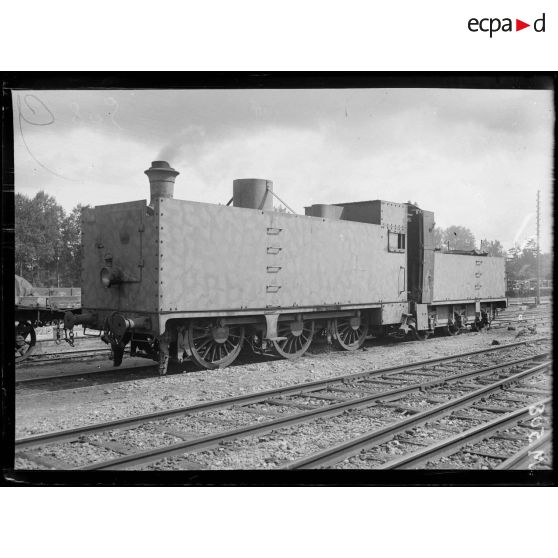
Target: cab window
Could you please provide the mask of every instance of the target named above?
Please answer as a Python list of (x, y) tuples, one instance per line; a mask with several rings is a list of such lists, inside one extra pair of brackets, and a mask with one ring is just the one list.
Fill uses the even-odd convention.
[(388, 252), (405, 252), (406, 244), (406, 238), (405, 240), (406, 235), (402, 233), (397, 233), (392, 231), (388, 231)]

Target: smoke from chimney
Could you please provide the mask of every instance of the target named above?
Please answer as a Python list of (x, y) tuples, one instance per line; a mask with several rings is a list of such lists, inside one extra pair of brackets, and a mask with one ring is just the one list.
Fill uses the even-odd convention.
[(199, 147), (204, 145), (205, 139), (205, 130), (202, 126), (196, 125), (190, 125), (179, 132), (173, 135), (169, 142), (162, 147), (157, 157), (158, 160), (168, 161), (169, 160), (178, 161), (183, 153), (187, 153), (191, 154), (199, 149)]

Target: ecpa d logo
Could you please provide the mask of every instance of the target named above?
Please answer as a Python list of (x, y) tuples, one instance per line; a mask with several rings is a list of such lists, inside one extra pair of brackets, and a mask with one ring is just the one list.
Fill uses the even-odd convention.
[[(491, 39), (495, 32), (507, 32), (520, 31), (531, 26), (531, 24), (516, 18), (515, 21), (515, 30), (513, 27), (512, 18), (484, 18), (480, 19), (472, 18), (468, 22), (468, 29), (472, 32), (488, 32)], [(532, 27), (535, 32), (545, 32), (545, 12), (542, 16), (534, 21)]]

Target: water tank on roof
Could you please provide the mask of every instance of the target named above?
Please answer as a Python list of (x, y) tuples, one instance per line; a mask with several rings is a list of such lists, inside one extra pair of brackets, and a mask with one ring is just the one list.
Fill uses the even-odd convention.
[(237, 179), (233, 181), (233, 206), (237, 207), (250, 208), (265, 211), (273, 211), (273, 196), (271, 193), (273, 190), (273, 182), (265, 179)]

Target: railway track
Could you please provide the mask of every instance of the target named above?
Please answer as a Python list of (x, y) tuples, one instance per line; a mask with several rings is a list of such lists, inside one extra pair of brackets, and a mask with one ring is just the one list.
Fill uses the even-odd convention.
[[(514, 411), (505, 409), (499, 410), (495, 412), (498, 416), (487, 422), (461, 432), (439, 442), (429, 445), (423, 449), (386, 462), (377, 469), (411, 469), (423, 468), (432, 462), (438, 461), (442, 458), (464, 452), (470, 455), (478, 455), (501, 461), (494, 469), (528, 468), (529, 463), (540, 463), (542, 455), (536, 459), (529, 459), (533, 452), (542, 451), (543, 454), (549, 455), (548, 446), (551, 440), (551, 433), (547, 425), (546, 435), (541, 427), (544, 412), (551, 403), (551, 397), (543, 399)], [(520, 450), (509, 455), (502, 451), (498, 453), (483, 451), (475, 446), (493, 439), (515, 440), (505, 433), (513, 427), (528, 428), (532, 431), (526, 438), (529, 442), (529, 436), (535, 435), (537, 441), (524, 445)], [(501, 436), (502, 432), (507, 438)], [(521, 438), (516, 436), (516, 440)]]
[[(75, 381), (87, 379), (93, 381), (100, 379), (115, 381), (121, 381), (131, 378), (136, 379), (144, 377), (159, 377), (157, 363), (148, 359), (138, 357), (137, 361), (142, 363), (131, 366), (124, 365), (120, 367), (107, 366), (104, 370), (92, 370), (88, 368), (66, 373), (59, 373), (16, 378), (15, 385), (21, 387), (29, 388), (47, 385), (51, 389), (75, 388)], [(251, 364), (255, 362), (265, 362), (277, 360), (277, 355), (256, 355), (250, 352), (248, 356), (240, 356), (232, 366), (239, 366), (245, 364)], [(198, 370), (192, 362), (184, 361), (183, 363), (171, 362), (168, 367), (167, 376)]]
[(536, 301), (536, 297), (526, 298), (516, 298), (508, 297), (508, 308), (513, 308), (519, 306), (530, 306), (533, 308), (537, 308), (546, 307), (552, 305), (553, 299), (552, 295), (547, 297), (541, 297), (539, 305), (537, 307)]
[(519, 318), (509, 319), (498, 319), (494, 320), (491, 324), (491, 329), (496, 329), (504, 327), (515, 326), (516, 328), (522, 326), (528, 327), (529, 326), (550, 326), (552, 323), (552, 319), (549, 317), (543, 317), (539, 318), (525, 318), (517, 319)]
[[(298, 460), (287, 463), (281, 468), (288, 469), (301, 469), (331, 467), (359, 454), (366, 456), (366, 451), (378, 447), (383, 443), (394, 441), (395, 436), (411, 432), (416, 428), (428, 422), (450, 416), (459, 411), (470, 408), (479, 408), (479, 404), (497, 393), (507, 393), (505, 389), (516, 382), (521, 385), (521, 381), (538, 374), (551, 372), (551, 361), (546, 361), (541, 364), (530, 366), (520, 372), (516, 372), (503, 379), (473, 390), (447, 402), (417, 413), (407, 418), (372, 432)], [(456, 449), (459, 445), (475, 439), (484, 439), (491, 428), (500, 428), (492, 422), (489, 427), (475, 429), (468, 433), (469, 439), (464, 435), (454, 437), (425, 450), (414, 455), (415, 459), (401, 460), (409, 468), (417, 468), (422, 464), (440, 456), (440, 451), (447, 450), (446, 446)], [(530, 409), (550, 399), (535, 399), (528, 407), (521, 409), (521, 415), (503, 407), (498, 408), (497, 413), (509, 412), (513, 414), (506, 418), (506, 424), (516, 421), (519, 416), (527, 418)], [(402, 463), (388, 461), (384, 468), (398, 468)]]
[[(101, 348), (78, 349), (60, 352), (53, 352), (34, 354), (28, 357), (21, 366), (27, 368), (47, 363), (51, 363), (63, 361), (73, 360), (86, 357), (104, 356), (105, 358), (110, 352), (110, 347), (99, 347)], [(129, 355), (129, 348), (125, 350), (125, 354)]]
[(156, 363), (150, 363), (130, 367), (116, 368), (107, 368), (103, 370), (82, 370), (75, 372), (62, 373), (21, 378), (16, 377), (15, 382), (16, 387), (21, 387), (30, 388), (38, 386), (47, 386), (49, 390), (64, 389), (65, 384), (70, 388), (75, 388), (75, 382), (87, 379), (91, 381), (101, 378), (105, 379), (113, 377), (118, 381), (122, 381), (131, 378), (136, 379), (139, 377), (152, 377), (157, 375)]
[(543, 314), (535, 315), (523, 313), (519, 313), (515, 315), (503, 314), (494, 319), (492, 323), (502, 321), (515, 321), (519, 322), (524, 321), (547, 321), (551, 320), (551, 315), (547, 311)]
[[(16, 441), (16, 454), (31, 462), (40, 463), (45, 453), (56, 458), (57, 452), (51, 450), (56, 444), (67, 443), (89, 444), (88, 439), (97, 447), (109, 449), (113, 458), (93, 463), (77, 464), (71, 463), (62, 468), (103, 469), (118, 469), (141, 466), (168, 457), (222, 446), (233, 441), (291, 426), (342, 415), (371, 407), (389, 406), (389, 402), (399, 398), (423, 393), (427, 390), (451, 385), (471, 391), (471, 386), (464, 387), (463, 381), (488, 381), (490, 386), (473, 389), (474, 397), (480, 397), (492, 388), (497, 389), (501, 386), (528, 376), (549, 365), (537, 363), (548, 354), (542, 353), (514, 361), (486, 367), (481, 364), (487, 353), (500, 354), (501, 349), (523, 345), (523, 342), (510, 345), (384, 369), (348, 375), (236, 397), (201, 403), (186, 407), (21, 439)], [(137, 453), (137, 448), (118, 441), (120, 434), (134, 428), (153, 428), (155, 423), (157, 432), (179, 442)], [(200, 437), (199, 420), (214, 424), (224, 421), (210, 415), (220, 409), (231, 409), (244, 417), (242, 426), (229, 429), (214, 431)], [(472, 357), (481, 357), (477, 363), (467, 361)], [(439, 403), (434, 395), (429, 395), (431, 402)], [(102, 432), (109, 440), (98, 438)], [(187, 424), (180, 420), (187, 416)], [(62, 456), (66, 450), (60, 448)]]
[(496, 467), (497, 470), (520, 469), (535, 469), (541, 467), (552, 467), (552, 430), (549, 430), (536, 441), (520, 450)]

